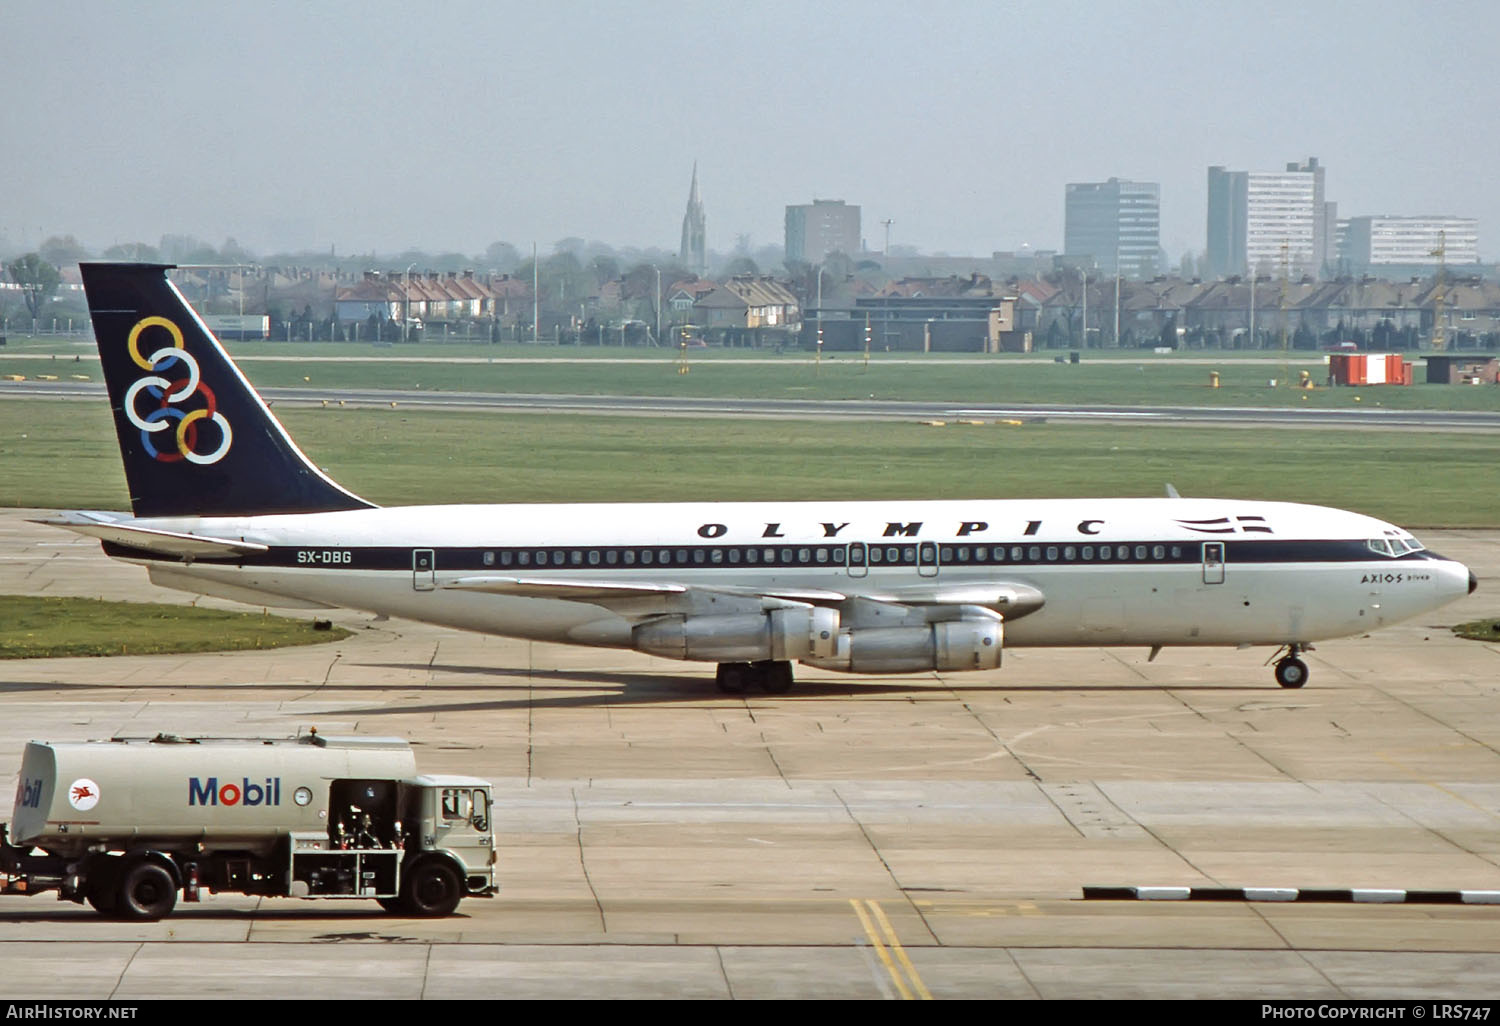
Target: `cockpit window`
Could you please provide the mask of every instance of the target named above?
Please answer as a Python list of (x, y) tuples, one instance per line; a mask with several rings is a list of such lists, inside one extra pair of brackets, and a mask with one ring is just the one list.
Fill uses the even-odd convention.
[(1414, 538), (1400, 536), (1389, 532), (1386, 537), (1367, 540), (1367, 546), (1373, 553), (1394, 558), (1413, 552), (1424, 551), (1425, 547)]

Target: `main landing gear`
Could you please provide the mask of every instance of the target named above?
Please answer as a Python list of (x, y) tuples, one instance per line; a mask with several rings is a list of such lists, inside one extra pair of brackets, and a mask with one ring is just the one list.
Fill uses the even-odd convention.
[(1294, 643), (1289, 643), (1282, 651), (1286, 654), (1275, 662), (1274, 673), (1276, 682), (1283, 688), (1296, 689), (1304, 686), (1309, 676), (1309, 671), (1305, 662), (1298, 658), (1301, 651), (1310, 650), (1311, 646)]
[(766, 660), (746, 663), (720, 663), (717, 668), (716, 681), (719, 690), (726, 694), (744, 694), (753, 687), (771, 694), (784, 694), (790, 691), (794, 682), (791, 662)]

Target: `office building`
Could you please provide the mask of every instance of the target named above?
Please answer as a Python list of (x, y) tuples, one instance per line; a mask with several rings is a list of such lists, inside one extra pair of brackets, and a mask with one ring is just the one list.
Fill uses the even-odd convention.
[(1088, 257), (1102, 273), (1113, 275), (1117, 271), (1125, 277), (1146, 278), (1156, 274), (1160, 243), (1160, 184), (1110, 178), (1104, 183), (1071, 183), (1066, 186), (1064, 256), (1081, 261)]
[(861, 251), (861, 208), (838, 200), (815, 200), (809, 205), (786, 206), (785, 245), (787, 261), (818, 264), (831, 253), (840, 252), (852, 257)]
[(1438, 250), (1443, 249), (1443, 262), (1449, 266), (1478, 263), (1478, 219), (1449, 216), (1401, 216), (1380, 215), (1349, 218), (1339, 256), (1343, 265), (1351, 274), (1402, 274), (1433, 268), (1439, 263)]
[(1293, 277), (1320, 276), (1333, 255), (1330, 244), (1335, 235), (1336, 205), (1324, 199), (1324, 168), (1312, 157), (1304, 164), (1288, 163), (1284, 172), (1227, 171), (1222, 165), (1208, 168), (1207, 254), (1210, 273), (1216, 277), (1250, 274)]

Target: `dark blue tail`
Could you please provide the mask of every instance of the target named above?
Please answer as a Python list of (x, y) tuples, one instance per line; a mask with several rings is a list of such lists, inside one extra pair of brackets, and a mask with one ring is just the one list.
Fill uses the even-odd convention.
[(138, 517), (248, 515), (347, 510), (372, 507), (322, 474), (302, 453), (165, 274), (171, 265), (83, 263), (80, 267), (113, 412), (134, 514)]

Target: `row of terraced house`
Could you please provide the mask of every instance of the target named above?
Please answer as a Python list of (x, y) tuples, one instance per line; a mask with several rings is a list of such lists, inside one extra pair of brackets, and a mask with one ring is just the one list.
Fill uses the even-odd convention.
[[(542, 311), (542, 337), (581, 328), (583, 323), (636, 318), (653, 328), (691, 325), (709, 341), (786, 342), (795, 338), (813, 348), (821, 337), (830, 349), (858, 348), (873, 339), (875, 348), (985, 351), (1106, 346), (1272, 347), (1284, 343), (1301, 348), (1348, 340), (1368, 348), (1410, 349), (1429, 344), (1436, 326), (1450, 346), (1491, 349), (1500, 344), (1500, 283), (1480, 279), (1387, 281), (1367, 278), (1330, 281), (1232, 278), (1210, 282), (1167, 277), (1144, 281), (1088, 279), (1064, 271), (1044, 279), (1012, 278), (997, 282), (983, 275), (889, 279), (876, 270), (824, 284), (822, 307), (806, 285), (762, 275), (663, 282), (661, 309), (653, 302), (654, 280), (634, 295), (624, 278), (606, 283), (565, 312)], [(194, 301), (211, 298), (225, 312), (307, 311), (312, 319), (432, 324), (481, 321), (507, 328), (531, 324), (534, 311), (531, 282), (508, 275), (467, 272), (368, 272), (354, 278), (316, 270), (265, 270), (240, 285), (230, 272), (179, 281)]]

